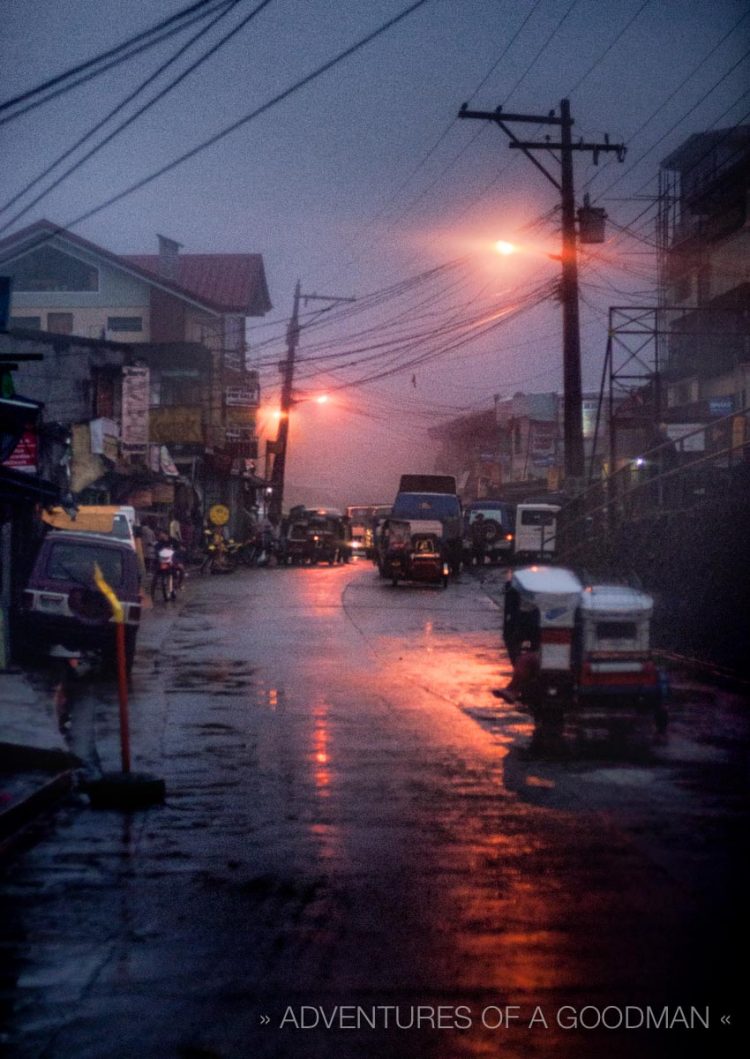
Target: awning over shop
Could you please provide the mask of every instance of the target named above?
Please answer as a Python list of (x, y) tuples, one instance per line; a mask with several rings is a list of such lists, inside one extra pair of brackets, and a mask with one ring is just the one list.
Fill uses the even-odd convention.
[(0, 502), (42, 503), (49, 504), (60, 502), (60, 490), (52, 483), (35, 475), (13, 470), (6, 467), (0, 467)]

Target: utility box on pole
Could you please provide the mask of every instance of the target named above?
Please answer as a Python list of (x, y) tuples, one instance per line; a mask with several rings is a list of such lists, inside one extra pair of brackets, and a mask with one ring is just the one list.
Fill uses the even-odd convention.
[[(473, 111), (465, 104), (459, 111), (458, 117), (493, 121), (509, 138), (511, 148), (520, 149), (536, 168), (540, 170), (561, 195), (562, 238), (560, 299), (563, 311), (563, 351), (565, 475), (567, 489), (574, 493), (584, 481), (584, 465), (579, 307), (578, 288), (576, 214), (574, 193), (573, 152), (591, 152), (596, 163), (601, 152), (615, 152), (621, 162), (626, 154), (624, 145), (610, 144), (607, 137), (603, 143), (589, 143), (572, 140), (573, 120), (570, 113), (570, 100), (562, 99), (559, 115), (552, 111), (545, 115), (506, 113), (501, 106), (494, 111)], [(581, 242), (603, 242), (604, 211), (591, 208), (586, 200), (583, 209), (578, 211)], [(542, 141), (520, 140), (509, 127), (509, 123), (552, 125), (560, 129), (560, 142), (552, 142), (548, 136)], [(547, 153), (559, 152), (560, 178), (555, 177), (533, 154), (534, 150)]]
[(579, 239), (581, 244), (600, 244), (605, 242), (605, 224), (607, 217), (605, 209), (591, 206), (588, 195), (584, 195), (584, 205), (577, 210)]

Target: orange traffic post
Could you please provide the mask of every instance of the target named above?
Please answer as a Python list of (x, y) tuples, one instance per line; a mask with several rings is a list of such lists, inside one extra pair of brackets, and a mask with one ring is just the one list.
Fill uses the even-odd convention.
[(111, 587), (105, 580), (99, 567), (95, 564), (94, 577), (97, 586), (111, 605), (115, 627), (115, 641), (118, 690), (122, 772), (105, 774), (100, 779), (89, 782), (86, 789), (93, 807), (119, 809), (130, 811), (144, 808), (164, 801), (166, 791), (164, 780), (147, 774), (131, 772), (128, 697), (124, 608)]
[(121, 753), (122, 771), (126, 774), (130, 772), (130, 744), (128, 698), (126, 659), (125, 630), (124, 622), (115, 617), (116, 625), (116, 648), (119, 710)]

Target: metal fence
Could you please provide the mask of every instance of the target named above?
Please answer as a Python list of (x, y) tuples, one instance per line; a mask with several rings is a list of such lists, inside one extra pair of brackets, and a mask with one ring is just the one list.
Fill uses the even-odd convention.
[(641, 454), (590, 486), (563, 506), (559, 518), (557, 550), (560, 559), (571, 564), (597, 564), (605, 561), (625, 528), (645, 519), (654, 523), (679, 516), (698, 517), (699, 513), (747, 498), (750, 491), (750, 407), (687, 431), (677, 439), (667, 441)]

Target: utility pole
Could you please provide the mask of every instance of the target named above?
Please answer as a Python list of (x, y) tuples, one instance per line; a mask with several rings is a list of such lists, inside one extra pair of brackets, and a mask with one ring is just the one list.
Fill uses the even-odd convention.
[(298, 279), (295, 288), (292, 315), (287, 328), (287, 359), (279, 364), (279, 369), (283, 375), (280, 404), (280, 415), (276, 440), (273, 447), (274, 457), (271, 480), (272, 493), (269, 508), (269, 516), (276, 520), (280, 519), (282, 513), (285, 467), (289, 427), (289, 416), (292, 403), (292, 393), (295, 359), (299, 335), (299, 306), (301, 294), (301, 285)]
[[(511, 148), (520, 149), (560, 193), (562, 210), (561, 297), (563, 312), (563, 367), (565, 474), (567, 479), (582, 483), (584, 475), (581, 363), (577, 254), (576, 219), (573, 167), (573, 151), (591, 151), (596, 164), (601, 152), (616, 152), (619, 162), (624, 160), (626, 148), (621, 144), (610, 144), (606, 135), (604, 143), (573, 142), (572, 135), (573, 120), (570, 114), (570, 101), (564, 98), (560, 104), (560, 116), (553, 110), (547, 116), (505, 113), (501, 106), (490, 112), (469, 110), (465, 103), (459, 111), (459, 118), (493, 121), (509, 138)], [(560, 127), (560, 142), (551, 142), (548, 136), (541, 142), (519, 140), (507, 125), (515, 122)], [(531, 152), (538, 150), (559, 152), (560, 176), (559, 181)]]
[(304, 298), (305, 304), (310, 300), (326, 301), (332, 303), (356, 301), (355, 299), (331, 296), (322, 296), (315, 294), (305, 295), (301, 294), (301, 284), (298, 279), (295, 288), (292, 314), (287, 329), (287, 358), (279, 364), (279, 369), (283, 376), (280, 403), (280, 416), (276, 439), (272, 448), (274, 459), (270, 483), (272, 491), (269, 507), (269, 517), (280, 520), (282, 514), (286, 458), (288, 445), (290, 411), (294, 403), (293, 394), (293, 384), (296, 354), (301, 326), (299, 322), (299, 311), (300, 301)]

